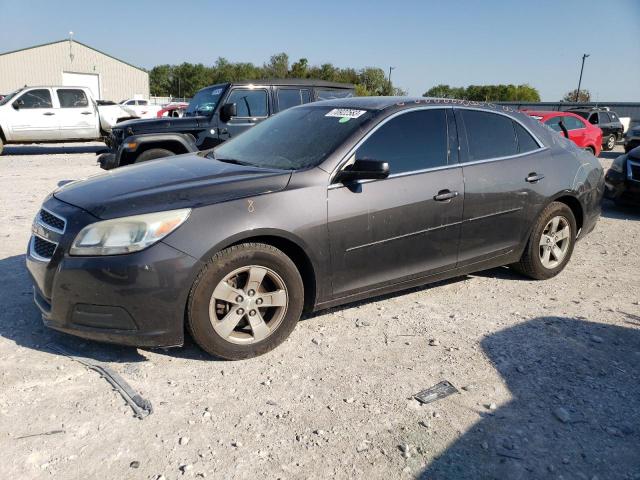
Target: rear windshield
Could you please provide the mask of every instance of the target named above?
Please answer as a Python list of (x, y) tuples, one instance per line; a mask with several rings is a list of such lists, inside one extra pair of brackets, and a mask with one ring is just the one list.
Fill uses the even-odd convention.
[(296, 170), (317, 166), (342, 144), (350, 135), (371, 118), (373, 114), (367, 110), (340, 109), (329, 107), (301, 106), (286, 110), (260, 123), (239, 136), (220, 145), (213, 153), (216, 159), (232, 161), (239, 163), (268, 168)]
[(198, 91), (189, 103), (184, 116), (210, 116), (215, 110), (224, 92), (226, 87), (222, 86), (214, 86)]

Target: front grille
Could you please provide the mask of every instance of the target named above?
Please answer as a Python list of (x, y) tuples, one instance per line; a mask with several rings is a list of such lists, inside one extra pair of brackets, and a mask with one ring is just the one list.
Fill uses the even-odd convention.
[(57, 245), (56, 243), (50, 242), (37, 236), (33, 236), (33, 250), (37, 256), (47, 259), (50, 259), (53, 255), (54, 252)]
[(39, 213), (39, 219), (42, 224), (60, 232), (64, 232), (65, 227), (66, 223), (64, 219), (56, 216), (46, 210), (42, 209)]
[(631, 179), (636, 181), (640, 181), (640, 163), (636, 163), (634, 162), (628, 161), (629, 165), (630, 174), (629, 176)]

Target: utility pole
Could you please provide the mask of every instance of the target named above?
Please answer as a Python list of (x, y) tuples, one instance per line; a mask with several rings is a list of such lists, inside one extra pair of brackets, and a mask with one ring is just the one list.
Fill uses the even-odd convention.
[(392, 91), (391, 73), (391, 72), (396, 68), (391, 66), (389, 68), (389, 74), (388, 78), (389, 84), (389, 95), (392, 95), (393, 92)]
[(579, 100), (579, 96), (581, 85), (581, 83), (583, 72), (584, 67), (585, 59), (589, 57), (591, 55), (584, 53), (582, 57), (582, 63), (579, 80), (578, 87), (577, 91), (576, 92), (575, 101), (578, 102)]

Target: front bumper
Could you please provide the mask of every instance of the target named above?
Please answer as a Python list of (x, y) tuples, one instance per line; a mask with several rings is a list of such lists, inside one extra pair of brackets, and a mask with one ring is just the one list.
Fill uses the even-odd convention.
[(605, 176), (605, 197), (612, 200), (619, 201), (626, 201), (634, 203), (640, 203), (640, 181), (636, 181), (629, 179), (627, 174), (614, 171), (614, 170), (609, 169)]
[(199, 262), (188, 255), (160, 242), (142, 251), (126, 255), (83, 257), (69, 256), (67, 252), (71, 243), (81, 228), (95, 219), (85, 212), (51, 197), (43, 206), (67, 220), (67, 227), (63, 235), (50, 239), (59, 241), (50, 259), (43, 258), (34, 251), (32, 241), (26, 256), (27, 268), (34, 285), (34, 300), (41, 312), (45, 325), (63, 332), (93, 340), (136, 346), (173, 346), (182, 344), (184, 340), (183, 326), (185, 309), (188, 293)]

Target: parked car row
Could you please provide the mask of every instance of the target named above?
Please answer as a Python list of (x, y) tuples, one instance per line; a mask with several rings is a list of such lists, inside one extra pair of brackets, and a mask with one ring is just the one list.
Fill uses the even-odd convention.
[[(605, 178), (598, 159), (528, 116), (507, 108), (423, 98), (366, 97), (317, 101), (322, 86), (269, 85), (251, 88), (244, 83), (211, 87), (197, 94), (184, 119), (220, 143), (221, 128), (229, 140), (212, 149), (125, 167), (59, 188), (46, 199), (35, 220), (26, 259), (34, 288), (34, 299), (47, 326), (85, 338), (141, 346), (176, 346), (184, 342), (185, 321), (195, 341), (207, 352), (230, 360), (263, 354), (286, 340), (303, 313), (506, 264), (531, 278), (542, 280), (558, 275), (570, 260), (576, 240), (590, 233), (598, 220)], [(144, 125), (151, 120), (142, 120), (129, 125)], [(336, 87), (335, 94), (350, 94)]]
[(181, 118), (168, 118), (123, 122), (113, 129), (106, 142), (111, 151), (100, 156), (99, 162), (103, 170), (173, 155), (208, 149), (236, 136), (274, 114), (295, 106), (326, 99), (351, 97), (355, 94), (353, 85), (325, 81), (288, 79), (284, 80), (234, 82), (210, 86), (198, 91), (192, 99)]

